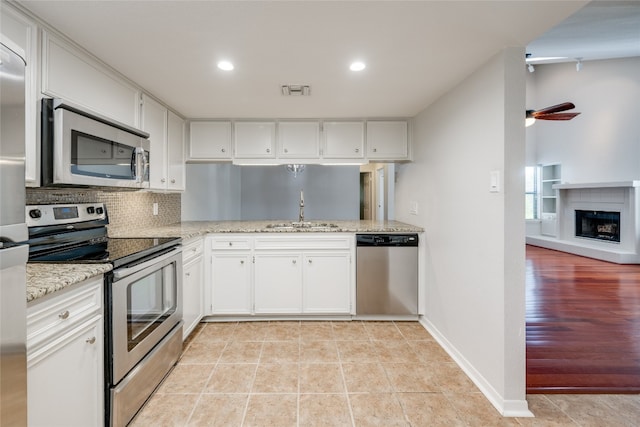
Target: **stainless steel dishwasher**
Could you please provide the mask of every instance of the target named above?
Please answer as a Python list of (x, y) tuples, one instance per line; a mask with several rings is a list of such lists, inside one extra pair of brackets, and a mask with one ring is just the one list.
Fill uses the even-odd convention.
[(356, 234), (356, 315), (361, 316), (382, 316), (417, 317), (418, 313), (418, 234)]

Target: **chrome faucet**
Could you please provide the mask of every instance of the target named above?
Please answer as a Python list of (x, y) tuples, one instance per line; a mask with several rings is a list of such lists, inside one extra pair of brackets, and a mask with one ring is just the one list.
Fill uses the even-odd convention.
[(303, 191), (301, 188), (300, 194), (299, 213), (299, 222), (303, 222), (304, 220), (304, 200)]

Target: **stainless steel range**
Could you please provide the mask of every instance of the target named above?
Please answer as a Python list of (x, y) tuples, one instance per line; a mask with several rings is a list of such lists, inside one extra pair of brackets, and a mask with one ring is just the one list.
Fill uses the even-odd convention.
[(26, 207), (27, 224), (29, 228), (30, 262), (59, 262), (86, 263), (107, 262), (113, 265), (113, 271), (105, 277), (105, 409), (107, 426), (124, 426), (130, 421), (176, 362), (182, 349), (182, 251), (180, 238), (107, 238), (108, 217), (105, 206), (99, 202), (90, 204), (30, 205)]

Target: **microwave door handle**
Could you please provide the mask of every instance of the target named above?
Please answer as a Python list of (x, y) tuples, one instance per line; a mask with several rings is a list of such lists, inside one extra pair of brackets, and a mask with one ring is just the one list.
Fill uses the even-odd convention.
[(141, 152), (142, 161), (143, 165), (142, 172), (140, 179), (140, 182), (144, 182), (145, 178), (149, 175), (149, 167), (150, 169), (149, 158), (147, 153), (144, 149), (140, 148)]
[(149, 166), (147, 155), (142, 147), (136, 147), (132, 155), (131, 165), (132, 167), (132, 174), (134, 179), (136, 183), (141, 183), (144, 179), (148, 170)]
[(134, 149), (132, 152), (130, 164), (131, 168), (131, 175), (137, 183), (138, 180), (137, 177), (137, 160), (138, 156), (137, 149)]

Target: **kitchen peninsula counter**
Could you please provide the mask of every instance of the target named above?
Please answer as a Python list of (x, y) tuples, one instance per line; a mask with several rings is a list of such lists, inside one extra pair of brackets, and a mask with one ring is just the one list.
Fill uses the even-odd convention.
[(27, 276), (26, 297), (28, 303), (32, 301), (88, 279), (108, 272), (112, 269), (112, 265), (108, 263), (95, 264), (85, 263), (72, 264), (40, 263), (28, 263), (26, 269)]
[(186, 240), (193, 237), (202, 236), (213, 233), (336, 233), (415, 233), (424, 232), (423, 228), (396, 221), (370, 221), (366, 220), (352, 221), (314, 220), (309, 222), (320, 224), (334, 224), (338, 227), (323, 227), (319, 229), (304, 227), (280, 228), (271, 226), (275, 224), (293, 223), (289, 220), (239, 221), (188, 221), (164, 226), (138, 229), (109, 230), (109, 236), (122, 238), (133, 237), (180, 237)]

